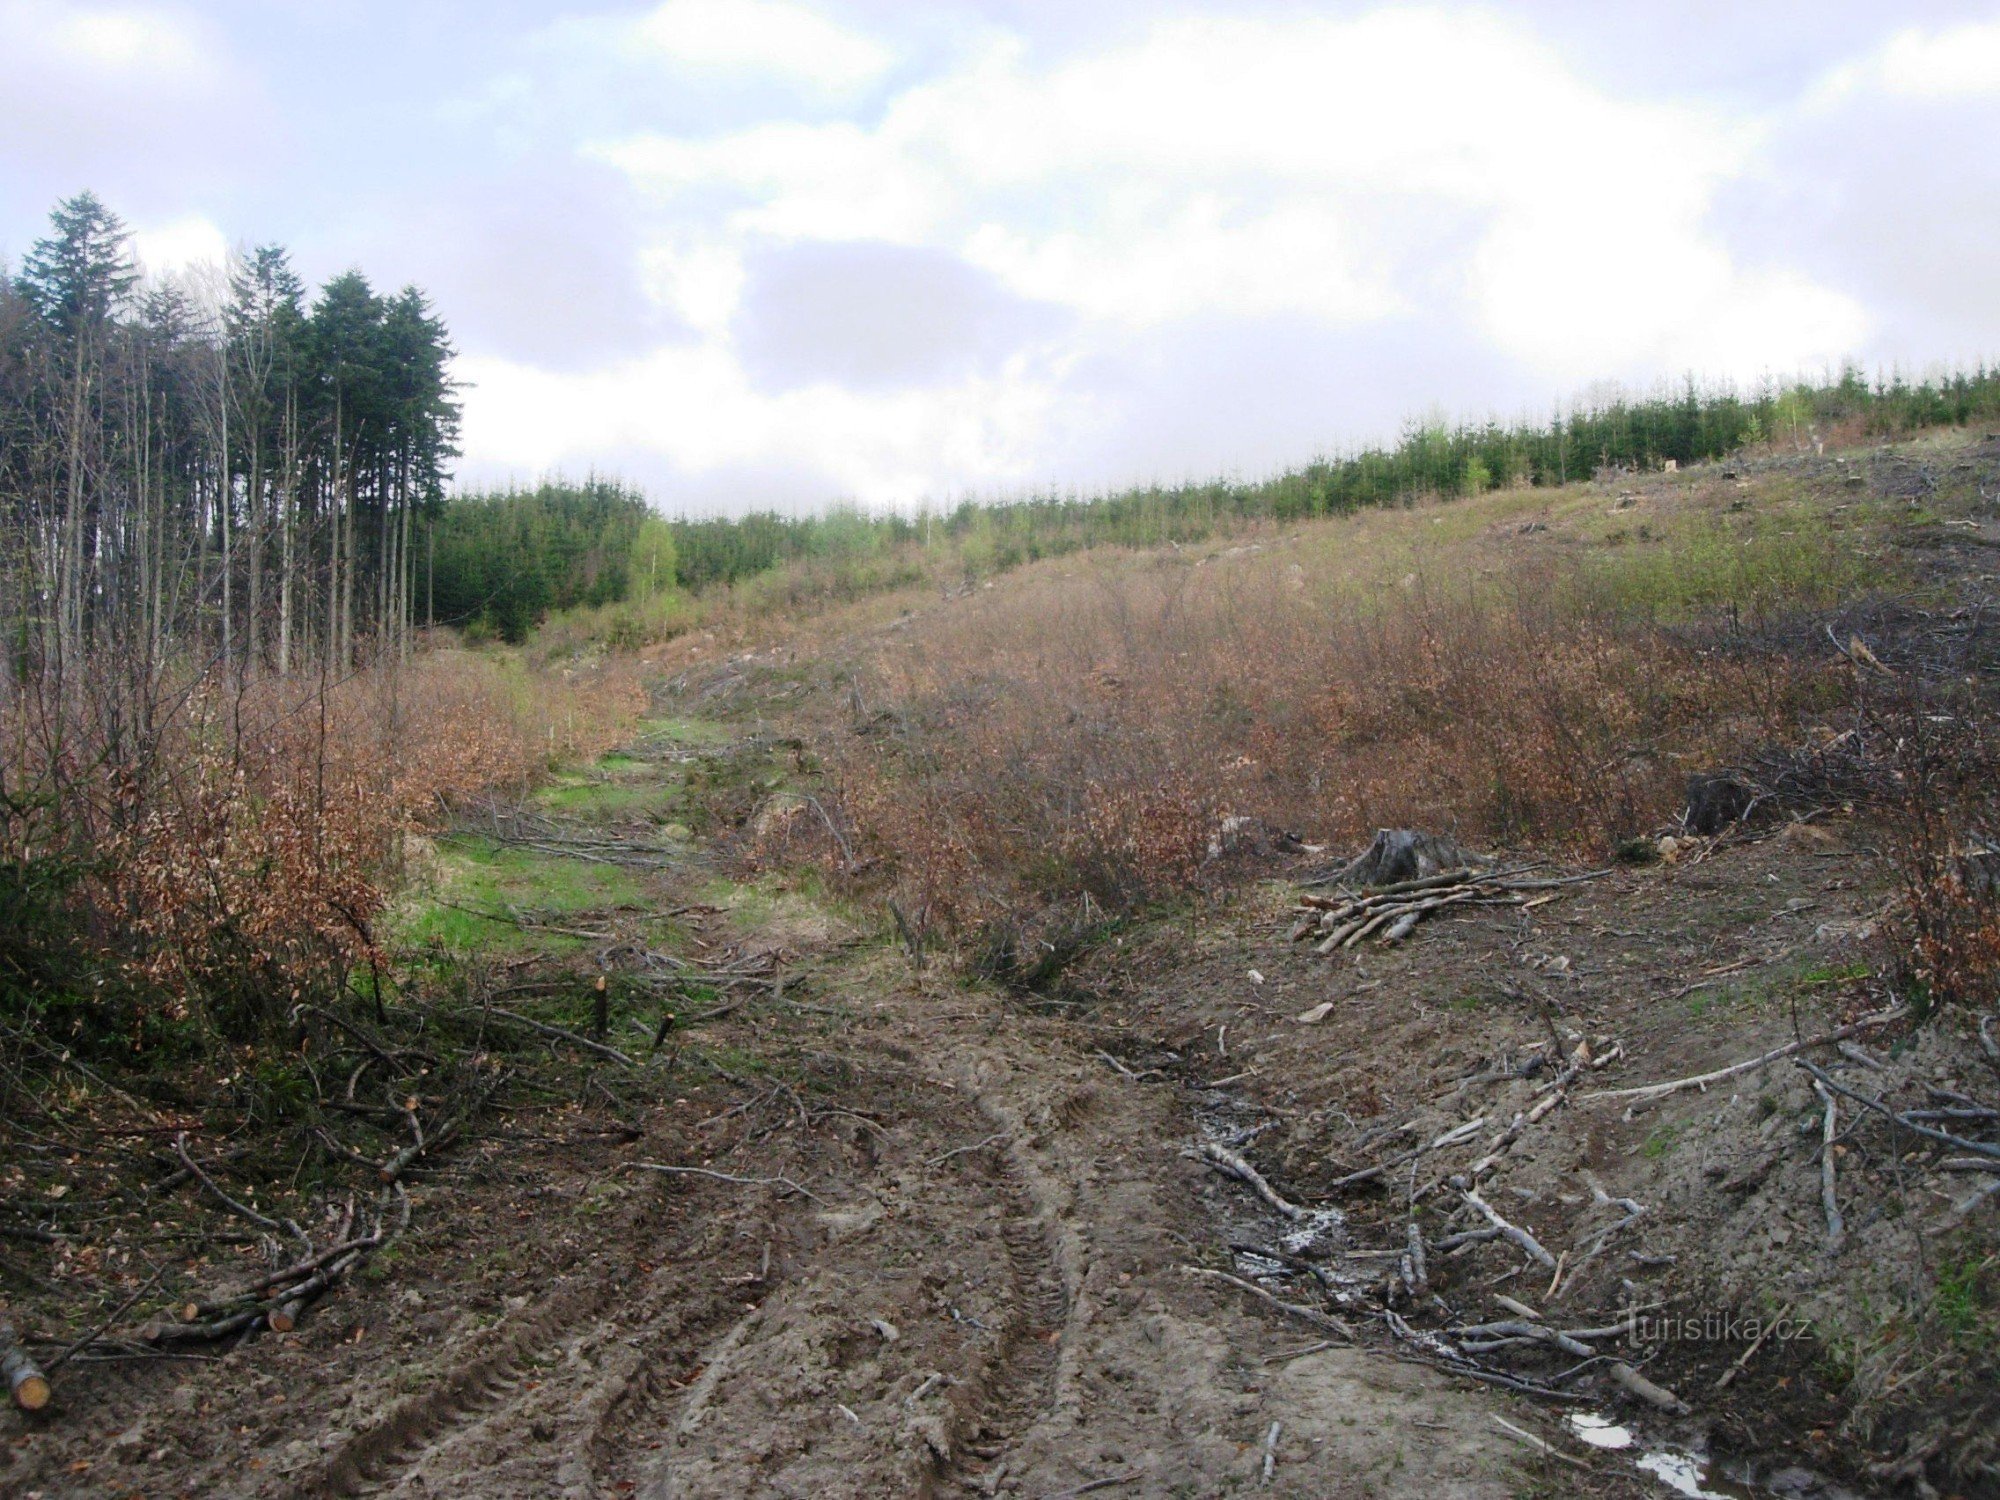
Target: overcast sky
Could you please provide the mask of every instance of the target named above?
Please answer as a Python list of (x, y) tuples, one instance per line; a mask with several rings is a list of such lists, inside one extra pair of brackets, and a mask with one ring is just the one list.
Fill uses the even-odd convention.
[(1117, 0), (670, 0), (648, 7), (485, 0), (304, 0), (102, 5), (0, 0), (0, 255), (16, 265), (57, 199), (90, 187), (127, 219), (155, 269), (277, 240), (315, 282), (348, 267), (428, 289), (460, 346), (468, 481), (595, 468), (637, 479), (666, 510), (810, 509), (842, 496), (872, 505), (1268, 470), (1394, 430), (1416, 414), (1534, 416), (1609, 379), (1640, 389), (1685, 373), (1747, 381), (1851, 358), (1913, 370), (2000, 354), (2000, 4), (1538, 0), (1489, 5), (1141, 4)]

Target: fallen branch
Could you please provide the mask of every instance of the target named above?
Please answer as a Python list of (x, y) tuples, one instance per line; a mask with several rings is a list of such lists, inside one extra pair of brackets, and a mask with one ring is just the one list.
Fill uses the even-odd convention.
[(630, 1069), (638, 1070), (641, 1065), (628, 1055), (614, 1048), (582, 1036), (572, 1031), (535, 1020), (510, 1010), (497, 1007), (488, 1007), (489, 1013), (515, 1022), (539, 1033), (564, 1040), (582, 1049), (616, 1062)]
[(1660, 1083), (1625, 1089), (1595, 1092), (1578, 1096), (1576, 1103), (1586, 1103), (1616, 1099), (1644, 1100), (1665, 1097), (1689, 1088), (1705, 1088), (1711, 1084), (1760, 1069), (1803, 1050), (1840, 1041), (1850, 1036), (1904, 1019), (1910, 1014), (1906, 1006), (1898, 1006), (1821, 1035), (1788, 1043), (1761, 1055), (1712, 1072)]
[(1260, 1199), (1283, 1217), (1296, 1222), (1311, 1216), (1311, 1211), (1286, 1199), (1245, 1159), (1237, 1153), (1214, 1143), (1202, 1143), (1195, 1154), (1210, 1165), (1248, 1185)]
[(1822, 1131), (1821, 1194), (1828, 1235), (1828, 1254), (1837, 1254), (1844, 1240), (1844, 1223), (1838, 1207), (1836, 1193), (1836, 1164), (1835, 1143), (1837, 1132), (1837, 1108), (1835, 1099), (1823, 1083), (1815, 1078), (1813, 1087), (1825, 1104)]
[(122, 1302), (113, 1312), (87, 1333), (62, 1350), (49, 1364), (49, 1372), (55, 1371), (87, 1347), (112, 1326), (135, 1304), (149, 1293), (168, 1269), (168, 1264), (163, 1262), (148, 1280)]
[(1515, 1438), (1542, 1455), (1559, 1461), (1579, 1470), (1589, 1471), (1589, 1465), (1583, 1461), (1558, 1449), (1539, 1437), (1509, 1422), (1497, 1414), (1490, 1414), (1495, 1424)]
[(1221, 1281), (1249, 1293), (1283, 1313), (1324, 1331), (1334, 1332), (1351, 1341), (1355, 1338), (1352, 1328), (1340, 1319), (1321, 1311), (1285, 1301), (1251, 1282), (1220, 1270), (1184, 1265), (1183, 1270), (1192, 1275)]
[(1615, 1381), (1630, 1394), (1656, 1408), (1674, 1414), (1686, 1414), (1690, 1409), (1687, 1404), (1671, 1391), (1648, 1379), (1631, 1366), (1622, 1362), (1613, 1362), (1609, 1367), (1609, 1372)]
[(209, 1190), (238, 1218), (245, 1218), (263, 1230), (269, 1230), (274, 1234), (284, 1234), (284, 1225), (231, 1198), (216, 1185), (216, 1181), (194, 1163), (194, 1158), (188, 1155), (188, 1132), (183, 1130), (174, 1136), (174, 1152), (190, 1176)]
[(1012, 1139), (1006, 1132), (1000, 1132), (988, 1136), (977, 1142), (948, 1151), (924, 1161), (923, 1166), (933, 1167), (963, 1155), (974, 1154), (989, 1147)]
[(1546, 1250), (1532, 1234), (1502, 1217), (1475, 1190), (1468, 1188), (1461, 1193), (1464, 1200), (1484, 1216), (1499, 1234), (1513, 1242), (1538, 1262), (1553, 1270), (1557, 1265), (1556, 1258)]
[(1880, 1101), (1846, 1087), (1811, 1062), (1800, 1059), (1797, 1065), (1812, 1075), (1818, 1083), (1875, 1111), (1911, 1132), (1989, 1158), (2000, 1160), (2000, 1145), (1972, 1140), (1924, 1125), (1894, 1112)]
[(1778, 1316), (1766, 1324), (1752, 1343), (1715, 1382), (1715, 1390), (1726, 1389), (1743, 1371), (1751, 1360), (1780, 1324), (1789, 1318), (1794, 1304), (1787, 1304)]
[(785, 1176), (750, 1177), (730, 1174), (706, 1168), (676, 1166), (647, 1162), (629, 1162), (621, 1165), (620, 1170), (642, 1170), (668, 1175), (683, 1175), (703, 1177), (739, 1185), (775, 1186), (803, 1196), (825, 1206), (829, 1201)]
[(1481, 1116), (1456, 1126), (1433, 1140), (1376, 1165), (1347, 1174), (1328, 1185), (1327, 1191), (1332, 1192), (1376, 1178), (1391, 1170), (1430, 1152), (1457, 1144), (1475, 1134), (1487, 1124), (1486, 1118)]

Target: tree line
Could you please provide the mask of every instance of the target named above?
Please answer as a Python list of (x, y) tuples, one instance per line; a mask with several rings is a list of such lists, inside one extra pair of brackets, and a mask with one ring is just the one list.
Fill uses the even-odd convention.
[(674, 540), (668, 522), (652, 510), (641, 493), (617, 481), (591, 477), (579, 485), (551, 479), (531, 488), (465, 493), (454, 498), (437, 519), (434, 547), (426, 558), (425, 609), (428, 620), (519, 643), (549, 611), (606, 605), (679, 585)]
[(0, 691), (32, 684), (80, 690), (87, 662), (113, 662), (145, 701), (178, 663), (194, 674), (223, 669), (345, 668), (369, 652), (408, 651), (417, 619), (418, 549), (429, 518), (441, 511), (460, 420), (447, 329), (418, 288), (380, 294), (358, 269), (337, 275), (311, 297), (282, 246), (264, 245), (224, 268), (143, 279), (124, 223), (87, 192), (60, 203), (13, 275), (0, 267)]
[[(447, 508), (439, 534), (439, 621), (475, 621), (518, 640), (550, 609), (623, 602), (639, 582), (651, 593), (669, 584), (696, 594), (788, 567), (819, 566), (829, 573), (925, 547), (949, 547), (970, 573), (987, 573), (1093, 546), (1194, 542), (1242, 523), (1301, 521), (1431, 497), (1458, 498), (1512, 485), (1557, 486), (1601, 475), (1720, 459), (1759, 442), (1802, 448), (1837, 430), (1885, 436), (2000, 417), (2000, 371), (1977, 367), (1914, 382), (1893, 374), (1872, 380), (1851, 365), (1817, 380), (1767, 384), (1750, 393), (1693, 382), (1649, 398), (1617, 398), (1558, 412), (1545, 422), (1412, 423), (1396, 442), (1328, 456), (1270, 478), (1135, 487), (1096, 494), (1052, 492), (904, 513), (869, 514), (847, 504), (800, 517), (761, 511), (735, 518), (657, 519), (639, 491), (602, 481), (456, 498)], [(645, 560), (632, 561), (643, 530)]]

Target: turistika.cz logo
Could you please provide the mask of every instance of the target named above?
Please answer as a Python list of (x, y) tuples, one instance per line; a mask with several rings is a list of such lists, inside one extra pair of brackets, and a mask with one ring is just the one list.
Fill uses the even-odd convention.
[(1812, 1336), (1812, 1320), (1783, 1314), (1774, 1318), (1742, 1313), (1711, 1310), (1693, 1313), (1639, 1314), (1630, 1321), (1628, 1339), (1633, 1343), (1683, 1342), (1729, 1343), (1774, 1340), (1783, 1343)]

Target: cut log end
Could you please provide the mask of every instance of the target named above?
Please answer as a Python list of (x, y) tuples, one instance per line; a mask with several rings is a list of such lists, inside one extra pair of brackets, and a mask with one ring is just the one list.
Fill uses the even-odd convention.
[(14, 1404), (25, 1411), (39, 1411), (48, 1404), (52, 1393), (49, 1381), (19, 1342), (11, 1325), (0, 1324), (0, 1375), (6, 1379)]

